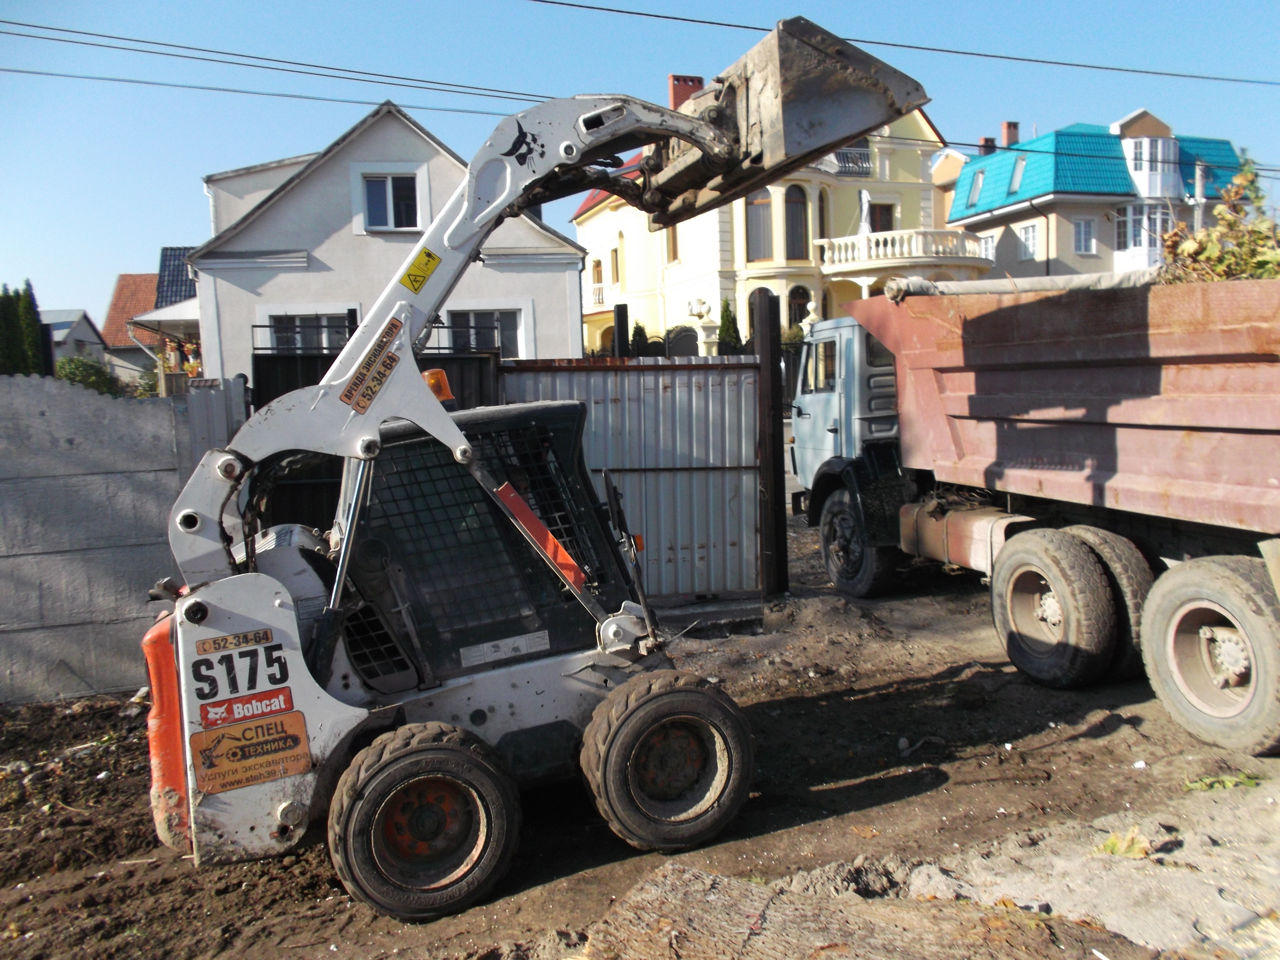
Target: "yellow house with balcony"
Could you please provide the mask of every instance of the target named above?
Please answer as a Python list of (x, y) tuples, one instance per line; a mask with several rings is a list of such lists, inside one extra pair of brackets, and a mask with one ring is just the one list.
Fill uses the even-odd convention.
[(822, 318), (840, 312), (840, 304), (877, 293), (891, 276), (919, 276), (931, 279), (972, 279), (986, 274), (992, 262), (981, 257), (977, 237), (962, 230), (947, 229), (941, 191), (933, 182), (932, 163), (946, 143), (923, 111), (916, 111), (742, 199), (659, 232), (650, 232), (646, 216), (614, 196), (596, 191), (588, 195), (573, 217), (579, 244), (588, 250), (583, 278), (584, 350), (609, 352), (612, 348), (614, 306), (626, 304), (631, 325), (642, 325), (650, 338), (665, 338), (669, 354), (714, 354), (723, 300), (731, 304), (744, 342), (754, 337), (755, 323), (748, 306), (751, 293), (763, 287), (781, 298), (783, 327), (800, 324), (812, 308)]

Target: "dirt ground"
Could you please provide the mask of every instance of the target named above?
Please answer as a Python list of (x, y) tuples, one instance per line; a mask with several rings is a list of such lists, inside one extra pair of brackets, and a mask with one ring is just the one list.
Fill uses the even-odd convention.
[[(1136, 824), (1179, 800), (1188, 781), (1253, 769), (1275, 782), (1278, 761), (1242, 757), (1198, 743), (1169, 720), (1142, 681), (1060, 693), (1029, 684), (1007, 664), (993, 637), (986, 591), (976, 577), (916, 568), (890, 598), (851, 604), (835, 595), (821, 571), (814, 532), (793, 519), (789, 532), (791, 595), (768, 605), (763, 630), (712, 638), (683, 637), (671, 647), (678, 666), (718, 679), (745, 709), (754, 731), (758, 761), (754, 790), (739, 819), (712, 845), (673, 857), (635, 852), (607, 830), (578, 782), (526, 793), (523, 841), (513, 867), (488, 903), (430, 924), (406, 925), (380, 916), (346, 896), (333, 873), (319, 831), (293, 855), (276, 860), (200, 869), (157, 844), (149, 813), (144, 704), (106, 698), (0, 710), (0, 955), (20, 958), (201, 957), (408, 957), (486, 960), (601, 954), (592, 950), (593, 931), (608, 931), (610, 907), (660, 869), (686, 868), (760, 886), (845, 865), (936, 863), (962, 849), (1027, 837), (1109, 815)], [(1090, 945), (1095, 925), (1075, 923), (1053, 935), (1060, 956), (1151, 956), (1130, 944)]]

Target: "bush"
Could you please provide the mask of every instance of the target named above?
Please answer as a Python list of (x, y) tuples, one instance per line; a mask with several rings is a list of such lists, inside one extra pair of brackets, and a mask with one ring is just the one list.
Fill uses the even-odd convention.
[(73, 383), (112, 397), (122, 397), (125, 391), (117, 377), (100, 361), (88, 357), (74, 356), (59, 359), (56, 364), (55, 374), (58, 379)]
[(1266, 203), (1252, 161), (1245, 159), (1240, 171), (1222, 192), (1222, 202), (1214, 207), (1215, 225), (1193, 232), (1181, 221), (1164, 238), (1165, 267), (1162, 273), (1162, 281), (1168, 283), (1280, 278), (1280, 238), (1275, 221), (1265, 215)]

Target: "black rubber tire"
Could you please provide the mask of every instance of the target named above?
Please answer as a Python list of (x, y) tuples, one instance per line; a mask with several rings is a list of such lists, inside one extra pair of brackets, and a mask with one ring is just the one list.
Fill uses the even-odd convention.
[(1141, 610), (1154, 580), (1152, 569), (1141, 551), (1127, 538), (1106, 529), (1085, 525), (1074, 525), (1063, 528), (1063, 532), (1069, 533), (1084, 541), (1100, 559), (1115, 601), (1115, 635), (1113, 660), (1108, 671), (1108, 679), (1131, 680), (1145, 675), (1140, 646), (1140, 628)]
[(708, 681), (688, 673), (662, 670), (640, 674), (614, 690), (597, 706), (584, 733), (580, 764), (599, 812), (616, 835), (637, 849), (677, 850), (702, 844), (720, 832), (736, 815), (748, 794), (753, 772), (753, 750), (747, 721), (732, 699)]
[(1055, 688), (1077, 687), (1098, 679), (1111, 664), (1114, 646), (1115, 606), (1100, 559), (1081, 539), (1059, 530), (1037, 529), (1017, 534), (1006, 543), (995, 560), (991, 581), (992, 615), (997, 634), (1005, 644), (1009, 659), (1020, 671), (1038, 683)]
[(823, 504), (819, 524), (822, 554), (827, 574), (838, 592), (856, 598), (872, 597), (884, 592), (894, 578), (899, 551), (892, 547), (872, 546), (867, 543), (864, 529), (854, 505), (850, 491), (843, 487), (830, 494)]
[(407, 724), (382, 735), (357, 754), (339, 781), (329, 809), (328, 836), (331, 860), (348, 893), (377, 910), (405, 921), (423, 921), (461, 910), (483, 897), (506, 871), (518, 844), (521, 813), (517, 788), (485, 744), (469, 732), (441, 723)]
[[(1242, 556), (1196, 558), (1176, 565), (1158, 577), (1148, 596), (1142, 620), (1143, 654), (1150, 683), (1172, 717), (1200, 740), (1254, 756), (1280, 752), (1280, 604), (1263, 560)], [(1201, 629), (1232, 628), (1234, 635), (1205, 637)]]

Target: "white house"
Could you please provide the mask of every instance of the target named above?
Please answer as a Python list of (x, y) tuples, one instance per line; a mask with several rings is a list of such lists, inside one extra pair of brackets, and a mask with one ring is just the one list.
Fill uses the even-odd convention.
[(83, 356), (100, 362), (104, 361), (104, 339), (85, 311), (81, 309), (67, 310), (41, 310), (39, 315), (42, 324), (49, 332), (52, 344), (54, 361), (73, 356)]
[[(348, 335), (381, 293), (424, 229), (462, 180), (466, 163), (392, 102), (384, 102), (322, 152), (206, 176), (215, 235), (187, 257), (195, 271), (204, 377), (228, 378), (244, 373), (253, 383), (255, 355), (336, 355)], [(446, 330), (434, 335), (458, 351), (497, 347), (505, 357), (561, 358), (582, 356), (580, 274), (584, 250), (537, 219), (527, 215), (503, 223), (483, 247), (483, 260), (465, 274), (441, 311)]]

